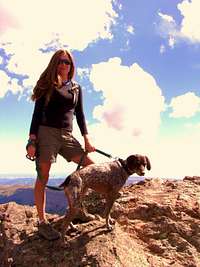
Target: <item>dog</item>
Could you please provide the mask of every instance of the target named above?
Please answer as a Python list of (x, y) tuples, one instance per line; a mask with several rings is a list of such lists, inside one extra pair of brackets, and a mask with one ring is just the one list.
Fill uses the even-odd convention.
[(106, 205), (105, 212), (104, 216), (106, 220), (106, 224), (108, 231), (113, 229), (114, 220), (110, 216), (110, 212), (115, 201), (119, 194), (119, 190), (122, 188), (129, 176), (135, 173), (140, 176), (145, 176), (145, 168), (150, 171), (151, 167), (149, 157), (136, 154), (134, 155), (130, 155), (126, 160), (118, 159), (113, 161), (97, 164), (92, 164), (70, 174), (65, 180), (59, 187), (64, 189), (65, 194), (68, 201), (68, 213), (65, 217), (64, 222), (62, 228), (62, 236), (64, 236), (69, 226), (73, 228), (72, 220), (76, 217), (76, 215), (80, 212), (84, 212), (85, 216), (90, 217), (88, 218), (93, 219), (96, 217), (94, 215), (88, 214), (85, 210), (83, 211), (82, 200), (83, 197), (89, 188), (94, 190), (104, 195), (106, 200)]

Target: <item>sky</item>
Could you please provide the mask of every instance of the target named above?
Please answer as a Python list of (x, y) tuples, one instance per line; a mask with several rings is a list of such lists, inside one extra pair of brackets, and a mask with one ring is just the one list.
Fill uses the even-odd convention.
[[(32, 90), (42, 72), (46, 67), (53, 53), (60, 48), (68, 49), (74, 56), (76, 67), (76, 73), (75, 80), (82, 86), (84, 101), (84, 108), (90, 139), (95, 147), (117, 157), (125, 158), (132, 154), (143, 154), (149, 157), (152, 167), (151, 171), (145, 173), (147, 177), (180, 178), (187, 176), (200, 175), (199, 153), (200, 149), (200, 38), (200, 0), (94, 0), (74, 1), (62, 0), (53, 1), (0, 0), (0, 152), (0, 177), (24, 177), (36, 175), (34, 163), (26, 159), (25, 151), (34, 104), (30, 99)], [(75, 163), (68, 163), (59, 156), (56, 164), (52, 165), (51, 176), (64, 176), (76, 169)], [(95, 152), (90, 154), (91, 158), (96, 162), (101, 162), (109, 160)], [(83, 139), (74, 119), (74, 136), (83, 144)]]

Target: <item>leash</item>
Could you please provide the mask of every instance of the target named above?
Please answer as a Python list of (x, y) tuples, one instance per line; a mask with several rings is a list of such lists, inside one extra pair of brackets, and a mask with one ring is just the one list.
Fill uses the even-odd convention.
[(81, 157), (77, 167), (76, 170), (76, 171), (80, 169), (84, 159), (87, 155), (88, 153), (88, 151), (84, 151)]
[[(77, 167), (76, 170), (77, 172), (81, 167), (82, 163), (85, 157), (87, 156), (88, 152), (89, 151), (84, 151), (81, 157)], [(101, 150), (97, 149), (94, 151), (105, 156), (109, 158), (118, 159), (118, 158), (112, 156), (112, 155), (105, 152)], [(61, 187), (59, 187), (46, 185), (47, 188), (50, 189), (58, 191), (62, 191), (64, 189)]]
[(95, 151), (109, 158), (116, 158), (112, 156), (112, 155), (98, 149), (95, 150)]
[[(88, 151), (84, 151), (81, 157), (77, 167), (76, 170), (77, 171), (80, 169), (84, 159), (87, 155), (88, 153)], [(47, 185), (45, 187), (49, 189), (55, 190), (58, 191), (62, 191), (63, 189), (63, 187), (59, 187)], [(36, 168), (37, 172), (39, 171), (39, 167), (37, 167), (37, 161), (36, 164)], [(38, 175), (39, 177), (39, 172)]]
[[(88, 152), (89, 151), (84, 151), (81, 157), (77, 167), (76, 170), (76, 171), (79, 170), (85, 157), (87, 156)], [(95, 153), (96, 152), (105, 156), (109, 158), (118, 159), (118, 158), (112, 156), (112, 155), (105, 152), (101, 150), (97, 149), (95, 149)]]
[[(34, 158), (28, 157), (26, 154), (27, 159), (28, 159), (32, 161), (36, 161), (36, 169), (38, 176), (38, 178), (42, 180), (41, 172), (40, 169), (38, 160), (37, 160), (35, 156)], [(89, 151), (84, 151), (77, 166), (76, 171), (78, 171), (80, 169), (84, 159), (87, 156), (88, 152)], [(105, 156), (109, 158), (118, 159), (117, 157), (113, 157), (112, 155), (105, 152), (101, 150), (97, 149), (94, 151)], [(47, 185), (45, 187), (49, 188), (50, 189), (58, 191), (62, 191), (64, 189), (61, 187), (59, 187)]]

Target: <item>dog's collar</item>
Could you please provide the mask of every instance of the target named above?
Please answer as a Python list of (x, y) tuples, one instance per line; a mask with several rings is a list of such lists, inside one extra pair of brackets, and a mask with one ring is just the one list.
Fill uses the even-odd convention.
[(132, 171), (128, 168), (127, 163), (126, 165), (124, 160), (119, 158), (118, 161), (119, 161), (121, 165), (127, 173), (128, 175), (132, 175), (133, 173), (133, 171)]

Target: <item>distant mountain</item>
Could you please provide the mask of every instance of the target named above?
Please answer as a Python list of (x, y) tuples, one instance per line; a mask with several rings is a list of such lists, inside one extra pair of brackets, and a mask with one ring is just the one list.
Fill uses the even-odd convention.
[[(35, 182), (35, 178), (2, 178), (4, 177), (0, 178), (0, 185), (34, 185)], [(63, 183), (64, 178), (51, 178), (53, 179), (49, 179), (49, 184), (51, 185), (55, 185), (53, 186), (59, 185), (62, 181)]]
[[(0, 178), (0, 204), (11, 202), (16, 202), (17, 204), (33, 206), (34, 204), (34, 187), (35, 179), (31, 178)], [(66, 198), (63, 191), (59, 191), (47, 190), (47, 196), (46, 211), (49, 213), (56, 213), (62, 215), (64, 214), (67, 206)], [(128, 185), (144, 180), (144, 177), (130, 177), (125, 185)], [(48, 184), (50, 185), (57, 186), (62, 183), (64, 179), (59, 178), (55, 178), (49, 180)]]
[[(5, 178), (1, 177), (0, 180), (0, 185), (22, 185), (33, 186), (35, 182), (35, 178)], [(126, 183), (126, 185), (127, 185), (138, 182), (145, 179), (143, 178), (145, 177), (134, 176), (130, 176)], [(60, 184), (64, 181), (65, 178), (50, 178), (48, 184), (51, 185), (56, 186)]]
[[(22, 205), (26, 205), (33, 206), (34, 204), (34, 193), (33, 186), (21, 185), (1, 185), (0, 188), (0, 204), (2, 204), (10, 202), (15, 202)], [(47, 195), (46, 212), (51, 213), (64, 214), (67, 206), (67, 203), (66, 198), (63, 191), (57, 191), (47, 190)]]

